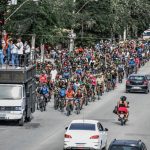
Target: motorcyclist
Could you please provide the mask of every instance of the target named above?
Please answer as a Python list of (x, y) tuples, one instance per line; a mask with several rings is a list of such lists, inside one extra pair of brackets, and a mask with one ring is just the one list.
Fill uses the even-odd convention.
[(70, 73), (66, 68), (65, 71), (63, 73), (62, 77), (67, 80), (70, 78)]
[(70, 103), (72, 107), (71, 109), (73, 110), (73, 104), (74, 94), (75, 94), (73, 89), (72, 89), (70, 86), (66, 92), (66, 105), (67, 107), (68, 103)]
[(39, 87), (38, 93), (43, 95), (46, 101), (47, 103), (48, 101), (49, 93), (49, 89), (47, 85), (46, 85), (44, 82), (40, 88)]
[(124, 112), (125, 114), (126, 119), (128, 120), (129, 113), (127, 107), (128, 109), (128, 104), (126, 100), (128, 98), (125, 96), (121, 96), (119, 101), (118, 102), (117, 106), (118, 108), (117, 115), (118, 113), (119, 120), (120, 118), (120, 112)]
[(47, 83), (48, 82), (47, 77), (47, 75), (45, 71), (42, 71), (42, 73), (39, 78), (40, 83)]
[(81, 105), (80, 109), (82, 109), (83, 103), (83, 99), (84, 95), (81, 91), (79, 88), (75, 94), (75, 99), (79, 101), (80, 103), (80, 107)]

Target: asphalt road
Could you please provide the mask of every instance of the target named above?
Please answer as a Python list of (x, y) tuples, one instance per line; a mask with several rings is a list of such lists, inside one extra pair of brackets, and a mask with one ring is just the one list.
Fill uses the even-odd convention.
[[(65, 114), (54, 110), (53, 107), (52, 102), (47, 106), (47, 111), (42, 113), (38, 111), (33, 115), (33, 119), (31, 123), (27, 123), (24, 127), (19, 127), (14, 123), (10, 123), (0, 122), (0, 150), (63, 150), (63, 137), (65, 129), (72, 120), (81, 118), (90, 119), (95, 119), (100, 120), (104, 127), (109, 128), (108, 137), (108, 145), (114, 138), (119, 139), (141, 139), (146, 143), (148, 150), (150, 149), (150, 116), (149, 118), (150, 111), (149, 106), (150, 108), (150, 94), (145, 94), (133, 93), (127, 94), (123, 91), (125, 91), (125, 84), (118, 84), (116, 90), (108, 93), (104, 94), (101, 100), (91, 103), (82, 110), (80, 115), (73, 114), (69, 117), (65, 116)], [(130, 113), (129, 120), (125, 126), (121, 126), (117, 120), (118, 118), (112, 112), (112, 111), (118, 100), (121, 95), (126, 95), (130, 104), (130, 110), (129, 108)], [(150, 62), (145, 67), (140, 70), (140, 72), (150, 74)]]

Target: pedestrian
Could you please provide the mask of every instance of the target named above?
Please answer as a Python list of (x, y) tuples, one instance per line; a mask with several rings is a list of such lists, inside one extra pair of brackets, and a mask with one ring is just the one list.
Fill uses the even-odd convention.
[(21, 38), (22, 37), (18, 38), (16, 46), (18, 49), (18, 55), (19, 63), (19, 67), (22, 67), (23, 65), (24, 60), (23, 59), (23, 43), (21, 39)]

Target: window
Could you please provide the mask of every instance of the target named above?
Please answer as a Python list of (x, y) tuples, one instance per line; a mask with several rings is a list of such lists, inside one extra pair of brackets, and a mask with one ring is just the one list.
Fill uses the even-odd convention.
[(144, 31), (143, 36), (150, 36), (150, 32), (145, 32)]
[(69, 129), (70, 130), (88, 130), (95, 131), (95, 124), (85, 123), (72, 123)]
[(116, 145), (112, 146), (110, 150), (139, 150), (139, 148), (135, 147), (127, 146), (123, 146), (117, 145), (115, 146)]
[(97, 124), (99, 131), (103, 131), (104, 130), (102, 125), (99, 123)]
[(145, 80), (145, 77), (143, 76), (131, 76), (130, 75), (129, 80), (136, 80), (140, 81)]
[(0, 88), (0, 99), (2, 99), (9, 100), (7, 99), (12, 100), (18, 100), (22, 98), (22, 87), (20, 86), (6, 85), (1, 85)]

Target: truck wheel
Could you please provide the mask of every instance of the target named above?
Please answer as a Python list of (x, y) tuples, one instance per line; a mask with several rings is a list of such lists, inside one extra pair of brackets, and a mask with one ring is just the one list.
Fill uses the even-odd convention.
[(31, 115), (28, 117), (26, 117), (26, 122), (31, 122)]
[(19, 123), (19, 126), (23, 126), (24, 124), (24, 115), (19, 121), (18, 125)]

